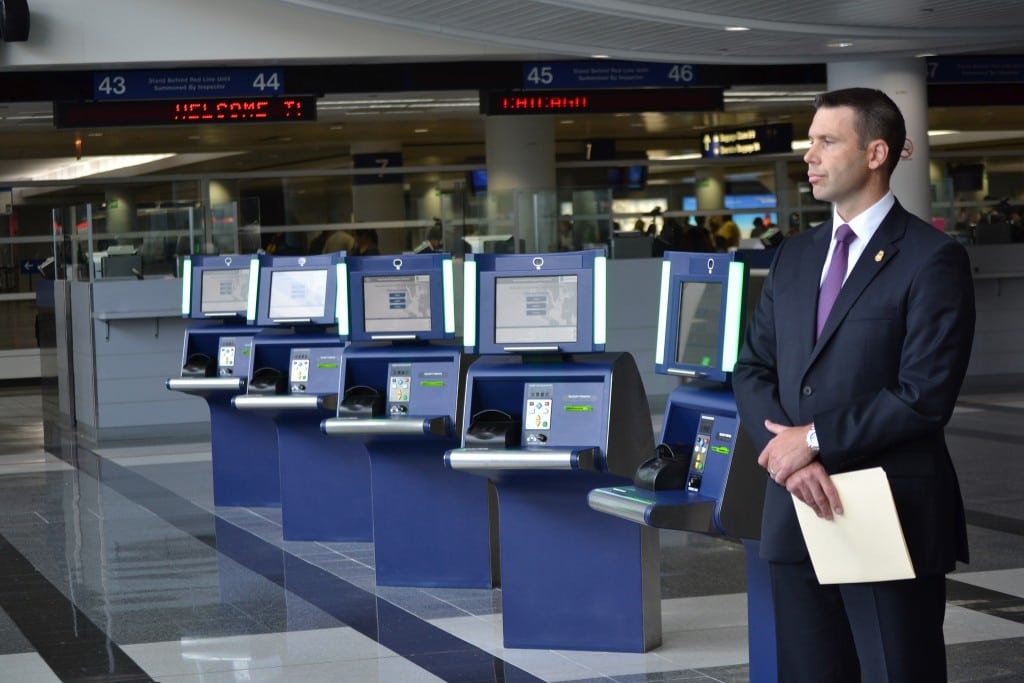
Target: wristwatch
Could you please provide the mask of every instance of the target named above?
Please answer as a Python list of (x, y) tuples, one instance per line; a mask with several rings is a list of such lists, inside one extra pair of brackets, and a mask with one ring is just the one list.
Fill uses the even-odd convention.
[(806, 443), (809, 449), (817, 453), (820, 449), (815, 426), (812, 422), (806, 434)]

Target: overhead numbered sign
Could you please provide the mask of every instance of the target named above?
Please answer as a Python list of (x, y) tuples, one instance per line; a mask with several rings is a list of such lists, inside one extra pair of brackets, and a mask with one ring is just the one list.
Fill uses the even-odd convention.
[(150, 71), (107, 71), (94, 73), (94, 100), (143, 100), (193, 98), (252, 97), (282, 96), (285, 92), (283, 69), (258, 69), (233, 69), (168, 70)]
[(604, 60), (580, 61), (533, 63), (524, 63), (522, 88), (526, 90), (547, 89), (613, 89), (659, 87), (664, 88), (697, 86), (697, 67), (693, 64), (636, 62)]

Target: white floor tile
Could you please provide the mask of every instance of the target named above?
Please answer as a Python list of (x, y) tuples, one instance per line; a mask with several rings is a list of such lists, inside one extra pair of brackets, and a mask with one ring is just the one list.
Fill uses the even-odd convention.
[(944, 627), (944, 634), (947, 645), (951, 644), (1013, 638), (1024, 638), (1024, 625), (1016, 622), (955, 606), (947, 605)]
[(161, 677), (161, 683), (336, 683), (342, 682), (361, 683), (437, 683), (441, 679), (399, 657), (310, 664), (295, 664), (285, 667), (258, 669), (242, 669), (212, 673)]
[(998, 570), (979, 572), (969, 572), (957, 573), (954, 577), (957, 581), (1024, 598), (1024, 567), (1014, 569)]
[(60, 683), (60, 680), (37, 653), (20, 653), (0, 656), (0, 683)]
[(153, 678), (172, 676), (204, 675), (221, 672), (244, 671), (251, 672), (317, 664), (332, 664), (336, 667), (343, 663), (392, 658), (398, 657), (391, 650), (349, 628), (334, 628), (308, 631), (201, 639), (185, 639), (175, 642), (129, 645), (122, 648)]
[(19, 474), (49, 471), (60, 471), (73, 469), (69, 464), (41, 450), (17, 454), (0, 456), (0, 475), (11, 474)]

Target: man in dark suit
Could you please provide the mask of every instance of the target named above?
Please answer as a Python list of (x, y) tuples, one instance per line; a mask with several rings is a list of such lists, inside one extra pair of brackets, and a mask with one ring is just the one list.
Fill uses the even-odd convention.
[[(936, 683), (947, 680), (944, 641), (945, 574), (968, 558), (963, 503), (943, 434), (968, 366), (975, 319), (973, 287), (967, 254), (961, 246), (902, 208), (889, 189), (889, 179), (905, 143), (905, 125), (900, 111), (886, 94), (862, 87), (819, 94), (809, 134), (811, 145), (804, 158), (815, 198), (833, 203), (833, 220), (781, 242), (746, 334), (733, 380), (739, 411), (760, 452), (758, 462), (769, 475), (763, 513), (761, 555), (769, 564), (777, 632), (780, 681)], [(887, 474), (916, 575), (910, 580), (821, 586), (815, 578), (793, 505), (808, 505), (825, 520), (842, 513), (842, 504), (829, 475), (880, 465)], [(839, 291), (830, 307), (828, 289)]]

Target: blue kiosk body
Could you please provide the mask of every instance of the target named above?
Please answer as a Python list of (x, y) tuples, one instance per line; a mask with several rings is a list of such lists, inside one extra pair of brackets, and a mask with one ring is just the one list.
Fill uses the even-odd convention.
[(285, 326), (297, 330), (294, 336), (255, 338), (253, 345), (252, 370), (246, 393), (231, 399), (237, 411), (270, 420), (275, 427), (284, 540), (337, 541), (372, 541), (369, 463), (364, 446), (352, 440), (328, 440), (319, 429), (320, 420), (335, 413), (345, 336), (342, 330), (331, 330), (347, 303), (344, 252), (305, 256), (259, 256), (258, 293), (248, 316), (262, 326)]
[(185, 332), (180, 377), (167, 379), (166, 385), (169, 389), (205, 398), (210, 411), (211, 447), (214, 504), (220, 506), (279, 506), (280, 502), (276, 434), (273, 424), (265, 419), (236, 411), (231, 404), (232, 397), (245, 393), (251, 368), (253, 340), (255, 336), (288, 332), (284, 329), (272, 330), (245, 325), (250, 288), (251, 264), (257, 257), (252, 254), (239, 255), (193, 256), (185, 259), (183, 265), (182, 316), (198, 321)]
[(636, 364), (629, 353), (604, 353), (606, 260), (600, 250), (551, 254), (468, 255), (465, 264), (464, 342), (468, 350), (485, 354), (469, 367), (463, 413), (462, 446), (444, 454), (447, 467), (489, 478), (498, 492), (504, 647), (645, 652), (661, 643), (658, 531), (593, 511), (587, 504), (587, 492), (598, 486), (626, 485), (654, 442), (647, 399)]
[(358, 440), (366, 445), (372, 468), (372, 498), (376, 580), (379, 585), (409, 586), (490, 587), (495, 583), (491, 547), (491, 516), (487, 481), (464, 473), (454, 473), (444, 468), (443, 453), (460, 444), (462, 417), (459, 411), (469, 359), (455, 343), (453, 268), (450, 254), (433, 253), (348, 258), (349, 344), (343, 355), (337, 414), (321, 423), (324, 433)]
[(775, 632), (767, 564), (758, 558), (761, 517), (766, 482), (764, 470), (757, 465), (757, 450), (742, 427), (729, 381), (738, 351), (746, 298), (749, 303), (757, 300), (747, 289), (751, 280), (742, 254), (698, 254), (667, 252), (663, 261), (659, 326), (655, 352), (656, 372), (687, 378), (668, 398), (658, 447), (634, 474), (634, 484), (599, 488), (589, 493), (588, 500), (592, 509), (651, 527), (742, 538), (746, 553), (748, 605), (748, 639), (752, 682), (776, 681)]

